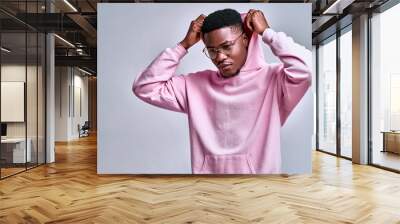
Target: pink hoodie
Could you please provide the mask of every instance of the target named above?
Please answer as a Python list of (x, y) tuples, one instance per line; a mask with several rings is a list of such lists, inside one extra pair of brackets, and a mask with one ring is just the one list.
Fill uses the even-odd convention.
[(311, 52), (302, 46), (296, 43), (284, 33), (268, 29), (262, 34), (262, 39), (282, 62), (278, 64), (266, 64), (259, 42), (259, 34), (253, 33), (249, 44), (247, 60), (237, 75), (230, 78), (222, 78), (218, 71), (206, 70), (184, 75), (176, 75), (175, 73), (180, 61), (188, 51), (179, 44), (172, 48), (165, 49), (135, 80), (133, 84), (133, 91), (136, 96), (150, 104), (174, 111), (186, 113), (188, 117), (190, 134), (192, 172), (196, 174), (272, 174), (281, 173), (280, 130), (291, 112), (301, 99), (311, 84), (311, 70), (308, 64), (311, 57)]

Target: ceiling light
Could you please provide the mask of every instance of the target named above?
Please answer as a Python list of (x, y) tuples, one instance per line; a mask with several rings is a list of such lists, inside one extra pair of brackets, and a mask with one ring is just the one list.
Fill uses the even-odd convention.
[(335, 6), (336, 8), (336, 6), (340, 1), (341, 0), (337, 0), (326, 9), (324, 11), (322, 14), (326, 14), (330, 12)]
[(1, 47), (1, 51), (3, 51), (7, 53), (10, 53), (12, 51), (4, 47)]
[(91, 76), (92, 74), (87, 71), (82, 69), (78, 67), (78, 71), (79, 70), (82, 72)]
[(56, 34), (54, 34), (56, 37), (68, 45), (74, 48), (75, 48), (75, 45), (74, 45), (65, 39), (60, 36)]
[(64, 1), (73, 11), (78, 12), (78, 10), (69, 2), (67, 1), (69, 0), (64, 0)]
[(330, 12), (331, 10), (338, 6), (336, 5), (339, 4), (340, 0), (335, 0), (337, 1), (333, 2), (332, 6), (331, 4), (327, 9), (326, 8), (322, 14), (333, 13), (331, 12)]
[(343, 13), (343, 9), (350, 5), (355, 0), (337, 0), (331, 4), (327, 9), (326, 8), (322, 14), (339, 14)]

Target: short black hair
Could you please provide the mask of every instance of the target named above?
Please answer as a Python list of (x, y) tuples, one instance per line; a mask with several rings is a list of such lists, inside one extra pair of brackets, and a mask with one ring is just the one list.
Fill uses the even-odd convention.
[(201, 31), (204, 34), (220, 28), (231, 26), (237, 26), (241, 31), (243, 30), (242, 25), (242, 21), (240, 13), (233, 9), (223, 9), (214, 12), (210, 14), (205, 18), (202, 26)]

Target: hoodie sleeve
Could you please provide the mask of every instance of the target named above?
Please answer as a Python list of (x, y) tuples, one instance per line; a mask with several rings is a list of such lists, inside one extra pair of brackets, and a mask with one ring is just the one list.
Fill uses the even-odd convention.
[(308, 63), (311, 63), (311, 51), (305, 48), (305, 47), (294, 42), (293, 39), (282, 32), (276, 32), (268, 27), (263, 33), (262, 38), (265, 43), (269, 45), (274, 55), (278, 57), (282, 63), (277, 72), (277, 85), (279, 109), (280, 111), (281, 125), (283, 125), (291, 112), (301, 99), (311, 85), (312, 74), (311, 67)]
[(187, 50), (182, 45), (178, 44), (175, 47), (166, 49), (157, 56), (148, 67), (135, 78), (132, 86), (132, 90), (135, 95), (142, 100), (150, 104), (173, 111), (186, 113), (187, 109), (186, 83), (184, 75), (174, 75), (181, 59), (187, 54)]

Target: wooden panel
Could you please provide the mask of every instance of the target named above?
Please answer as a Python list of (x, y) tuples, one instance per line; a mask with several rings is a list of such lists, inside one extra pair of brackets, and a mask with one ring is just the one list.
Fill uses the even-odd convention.
[(384, 151), (396, 153), (400, 154), (400, 132), (398, 133), (396, 133), (384, 132)]

